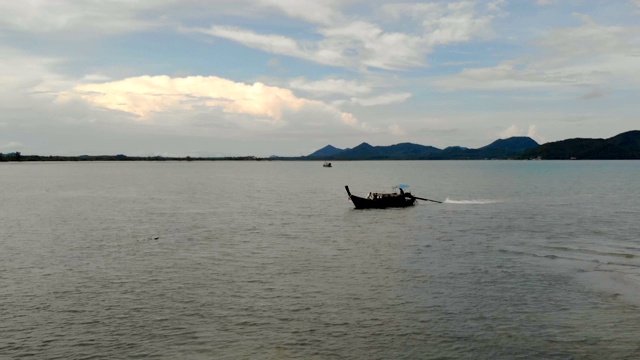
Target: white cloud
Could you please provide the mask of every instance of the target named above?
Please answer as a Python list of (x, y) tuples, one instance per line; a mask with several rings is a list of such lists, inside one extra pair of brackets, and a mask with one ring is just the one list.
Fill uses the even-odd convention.
[(577, 71), (573, 72), (561, 71), (545, 71), (541, 69), (531, 68), (519, 68), (517, 63), (507, 61), (494, 67), (480, 68), (468, 68), (464, 69), (458, 74), (453, 76), (440, 78), (433, 81), (433, 84), (441, 88), (449, 90), (468, 89), (502, 90), (507, 89), (524, 89), (557, 87), (563, 85), (586, 86), (602, 80), (598, 78), (605, 74), (600, 73), (591, 73), (587, 74)]
[(94, 33), (119, 33), (147, 29), (159, 26), (162, 22), (160, 18), (143, 19), (143, 13), (172, 4), (173, 0), (160, 0), (151, 2), (143, 1), (121, 1), (113, 0), (109, 1), (41, 0), (23, 0), (19, 1), (0, 1), (0, 28), (36, 33), (71, 31), (80, 31), (75, 35), (84, 35)]
[(295, 40), (279, 35), (264, 35), (234, 27), (218, 26), (213, 26), (207, 30), (200, 30), (200, 32), (214, 36), (238, 42), (250, 47), (259, 49), (268, 52), (278, 54), (286, 54), (293, 56), (303, 57), (308, 54), (301, 48), (300, 48)]
[[(313, 15), (311, 11), (319, 3), (313, 3), (312, 9), (289, 0), (274, 0), (261, 3), (281, 8), (287, 15), (308, 21), (320, 27), (312, 30), (322, 38), (318, 40), (297, 40), (290, 36), (275, 34), (260, 34), (251, 30), (234, 27), (215, 25), (207, 29), (194, 29), (190, 30), (234, 41), (246, 46), (271, 53), (295, 57), (326, 65), (359, 68), (375, 68), (391, 70), (398, 70), (418, 67), (426, 65), (426, 56), (437, 46), (469, 41), (473, 38), (488, 34), (493, 16), (489, 14), (478, 14), (474, 3), (466, 2), (419, 4), (405, 4), (383, 5), (381, 12), (389, 15), (384, 20), (394, 19), (398, 22), (403, 22), (407, 19), (415, 25), (411, 31), (391, 31), (365, 17), (354, 17), (338, 12), (337, 4), (330, 2), (318, 8), (323, 10)], [(501, 1), (497, 0), (485, 11), (494, 12), (501, 6)]]
[(515, 125), (511, 125), (511, 126), (499, 134), (499, 137), (503, 139), (513, 137), (527, 136), (533, 139), (537, 139), (537, 127), (534, 125), (530, 125), (527, 130), (523, 130), (523, 129)]
[(424, 56), (429, 50), (423, 40), (419, 36), (396, 32), (386, 32), (378, 26), (367, 22), (355, 21), (344, 25), (318, 30), (325, 38), (319, 44), (321, 49), (332, 54), (346, 54), (344, 62), (369, 67), (385, 69), (402, 69), (420, 66), (424, 64)]
[(198, 32), (238, 42), (246, 46), (267, 52), (295, 57), (322, 64), (334, 66), (351, 67), (365, 66), (386, 69), (400, 69), (422, 65), (425, 47), (420, 38), (399, 33), (385, 33), (377, 26), (362, 22), (355, 22), (343, 27), (335, 27), (318, 30), (324, 37), (322, 41), (300, 43), (292, 38), (280, 35), (264, 35), (251, 31), (233, 27), (213, 26), (209, 29), (199, 29)]
[(538, 44), (542, 56), (537, 59), (537, 65), (541, 67), (553, 68), (569, 64), (582, 63), (590, 63), (614, 56), (628, 56), (637, 57), (640, 53), (640, 26), (612, 26), (600, 25), (586, 15), (573, 14), (583, 21), (583, 25), (576, 27), (560, 28), (552, 29)]
[(83, 81), (90, 82), (105, 82), (111, 80), (111, 78), (107, 76), (99, 74), (88, 74), (83, 76)]
[(638, 66), (638, 59), (640, 55), (640, 27), (606, 26), (598, 24), (588, 17), (580, 16), (584, 22), (583, 26), (553, 29), (538, 42), (537, 54), (515, 60), (504, 61), (496, 66), (480, 68), (465, 68), (458, 74), (435, 79), (432, 83), (438, 87), (448, 90), (475, 89), (496, 90), (569, 87), (581, 92), (612, 85), (636, 87), (640, 82), (640, 73)]
[(410, 93), (390, 93), (373, 97), (365, 98), (353, 98), (351, 102), (364, 106), (373, 106), (394, 104), (403, 102), (410, 98), (413, 95)]
[(246, 119), (252, 119), (276, 125), (283, 125), (287, 122), (285, 114), (303, 111), (313, 111), (331, 114), (351, 126), (358, 128), (366, 128), (351, 114), (345, 113), (331, 106), (321, 102), (297, 97), (288, 89), (270, 86), (260, 83), (246, 84), (212, 76), (207, 77), (195, 76), (180, 78), (172, 78), (168, 76), (140, 76), (112, 82), (77, 85), (72, 92), (61, 95), (61, 100), (66, 100), (77, 96), (96, 106), (112, 110), (117, 110), (136, 115), (139, 120), (151, 120), (156, 114), (177, 111), (195, 111), (202, 108), (213, 108), (220, 109), (225, 113), (246, 116)]
[(503, 12), (502, 8), (507, 2), (507, 0), (494, 0), (496, 1), (489, 2), (487, 5), (487, 9), (494, 12), (501, 13)]
[(52, 70), (53, 67), (63, 62), (62, 59), (50, 57), (42, 57), (28, 54), (19, 50), (0, 46), (0, 52), (3, 58), (0, 62), (0, 103), (8, 104), (11, 106), (18, 106), (17, 99), (27, 96), (53, 94), (63, 89), (68, 88), (70, 83), (68, 79)]
[(487, 35), (490, 30), (490, 25), (496, 11), (501, 13), (505, 0), (497, 0), (488, 3), (485, 8), (488, 13), (479, 13), (475, 2), (465, 1), (438, 3), (406, 3), (392, 4), (383, 6), (383, 10), (386, 15), (397, 20), (405, 20), (410, 19), (419, 23), (421, 27), (421, 37), (428, 46), (443, 45), (467, 41), (477, 37)]
[(293, 18), (297, 18), (314, 23), (327, 25), (331, 23), (341, 16), (340, 13), (334, 8), (340, 3), (337, 1), (311, 1), (289, 0), (262, 0), (258, 3), (264, 6), (276, 8)]
[(421, 21), (430, 14), (435, 13), (440, 13), (443, 6), (434, 2), (428, 3), (419, 3), (399, 2), (401, 3), (385, 4), (380, 7), (380, 10), (384, 17), (395, 20), (396, 21), (405, 18), (410, 18), (416, 21)]
[(493, 17), (490, 15), (478, 16), (475, 11), (475, 5), (470, 2), (461, 2), (457, 3), (451, 3), (439, 13), (434, 13), (428, 18), (423, 21), (423, 24), (429, 44), (436, 45), (448, 44), (469, 41), (470, 39), (488, 34), (489, 27)]
[(407, 134), (406, 131), (403, 130), (401, 126), (397, 124), (394, 124), (389, 126), (389, 130), (392, 135), (397, 136), (403, 136)]
[(500, 138), (508, 138), (516, 136), (521, 136), (522, 134), (522, 129), (521, 129), (515, 125), (511, 125), (511, 126), (499, 134)]
[(328, 95), (337, 94), (351, 96), (366, 94), (372, 91), (371, 87), (358, 82), (341, 79), (327, 79), (309, 82), (302, 78), (297, 78), (289, 81), (289, 86), (294, 89), (302, 90), (308, 92), (318, 95)]
[(3, 143), (5, 144), (0, 143), (0, 150), (13, 150), (18, 149), (18, 150), (23, 147), (24, 147), (24, 144), (14, 141), (9, 141), (11, 142)]

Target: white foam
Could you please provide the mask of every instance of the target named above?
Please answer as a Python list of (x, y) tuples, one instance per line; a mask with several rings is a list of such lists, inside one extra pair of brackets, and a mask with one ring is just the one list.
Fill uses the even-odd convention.
[(483, 199), (463, 200), (454, 200), (447, 197), (444, 203), (451, 204), (490, 204), (497, 203), (501, 202), (499, 200)]

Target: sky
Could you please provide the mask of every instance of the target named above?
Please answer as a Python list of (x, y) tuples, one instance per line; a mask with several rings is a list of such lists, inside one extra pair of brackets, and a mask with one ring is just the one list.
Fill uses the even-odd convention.
[(363, 142), (381, 146), (407, 142), (438, 147), (459, 146), (478, 148), (504, 137), (529, 136), (540, 143), (576, 138), (608, 138), (640, 126), (640, 0), (490, 0), (486, 1), (272, 0), (0, 0), (0, 152), (44, 155), (125, 154), (131, 156), (305, 156), (329, 144), (339, 148), (351, 148)]

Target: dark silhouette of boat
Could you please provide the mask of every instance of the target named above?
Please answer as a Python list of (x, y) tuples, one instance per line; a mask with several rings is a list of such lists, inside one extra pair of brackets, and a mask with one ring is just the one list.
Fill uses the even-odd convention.
[(323, 167), (332, 167), (332, 164), (329, 162), (325, 162), (323, 165)]
[(353, 203), (356, 209), (372, 209), (395, 208), (399, 208), (413, 206), (417, 199), (439, 203), (442, 202), (414, 196), (409, 192), (404, 192), (402, 188), (399, 188), (399, 193), (396, 192), (392, 193), (371, 193), (365, 198), (357, 196), (351, 194), (348, 186), (345, 186), (349, 198)]

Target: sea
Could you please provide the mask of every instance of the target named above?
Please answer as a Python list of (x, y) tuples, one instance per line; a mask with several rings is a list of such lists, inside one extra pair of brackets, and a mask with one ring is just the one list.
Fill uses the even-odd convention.
[[(155, 162), (46, 162), (0, 163), (0, 359), (640, 359), (640, 161), (335, 161), (331, 169), (312, 161), (159, 161)], [(355, 195), (392, 191), (397, 184), (407, 184), (414, 195), (444, 203), (421, 200), (410, 208), (356, 210), (348, 199), (345, 186)]]

